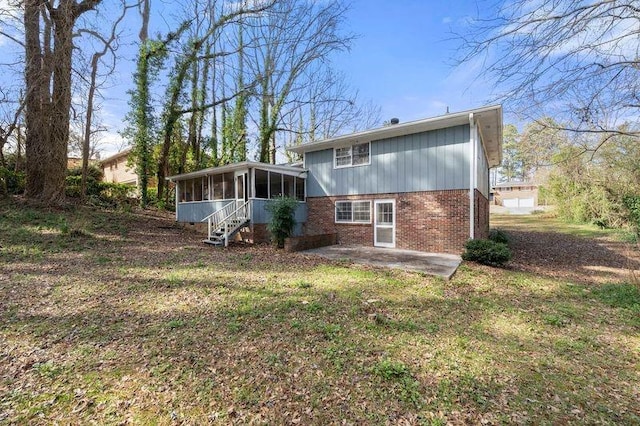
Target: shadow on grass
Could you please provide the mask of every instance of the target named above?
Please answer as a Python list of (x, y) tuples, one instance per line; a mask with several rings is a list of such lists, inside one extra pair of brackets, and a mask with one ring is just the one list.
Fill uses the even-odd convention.
[[(55, 254), (39, 243), (43, 256), (35, 261), (23, 256), (2, 265), (0, 328), (6, 344), (0, 350), (0, 391), (7, 390), (2, 406), (16, 424), (65, 418), (69, 422), (207, 423), (247, 423), (258, 420), (268, 423), (288, 422), (294, 412), (301, 424), (330, 424), (341, 418), (363, 423), (438, 420), (456, 422), (593, 422), (632, 423), (637, 420), (633, 382), (638, 355), (624, 341), (629, 328), (614, 323), (618, 308), (603, 307), (584, 295), (585, 286), (551, 285), (536, 278), (501, 270), (491, 277), (485, 269), (464, 269), (450, 282), (390, 271), (350, 268), (265, 247), (234, 247), (218, 250), (200, 244), (198, 235), (161, 227), (165, 222), (127, 216), (128, 222), (113, 225), (105, 235), (122, 238), (121, 227), (127, 228), (124, 241), (93, 237), (80, 253), (69, 248)], [(94, 402), (79, 406), (84, 391)], [(3, 240), (8, 248), (19, 243)]]

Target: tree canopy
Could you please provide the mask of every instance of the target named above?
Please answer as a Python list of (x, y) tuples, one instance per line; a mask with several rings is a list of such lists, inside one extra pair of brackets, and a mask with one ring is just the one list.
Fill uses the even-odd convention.
[[(510, 106), (524, 118), (530, 120), (546, 116), (554, 117), (557, 123), (564, 122), (568, 131), (588, 133), (613, 133), (640, 136), (638, 121), (640, 110), (640, 9), (637, 0), (543, 0), (532, 2), (527, 0), (501, 1), (496, 9), (493, 2), (484, 2), (481, 15), (471, 21), (469, 26), (460, 32), (461, 45), (459, 61), (466, 64), (475, 63), (481, 71), (482, 79), (490, 79), (495, 83), (495, 98), (508, 101)], [(619, 127), (629, 121), (632, 126)]]

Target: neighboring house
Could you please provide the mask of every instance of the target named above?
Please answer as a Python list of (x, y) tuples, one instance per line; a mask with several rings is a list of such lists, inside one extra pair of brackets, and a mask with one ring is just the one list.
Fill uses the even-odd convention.
[(138, 183), (138, 177), (134, 169), (127, 166), (128, 159), (131, 149), (129, 148), (113, 155), (105, 159), (100, 162), (103, 175), (103, 181), (111, 183), (119, 183), (131, 185), (137, 187)]
[(506, 182), (494, 186), (493, 191), (493, 203), (507, 208), (533, 208), (538, 206), (538, 186), (530, 182)]
[[(71, 169), (78, 168), (82, 167), (82, 158), (76, 157), (68, 157), (67, 160), (67, 169)], [(94, 160), (89, 160), (90, 162)]]
[(296, 235), (315, 235), (336, 232), (339, 244), (353, 244), (418, 250), (422, 251), (460, 253), (469, 238), (486, 238), (489, 228), (489, 169), (500, 164), (502, 148), (502, 106), (490, 106), (371, 130), (292, 147), (288, 150), (304, 157), (302, 166), (279, 166), (250, 162), (246, 162), (170, 177), (177, 184), (176, 199), (176, 219), (183, 222), (207, 222), (209, 226), (209, 242), (223, 243), (241, 228), (248, 229), (248, 239), (259, 242), (267, 237), (266, 228), (269, 216), (265, 209), (268, 200), (283, 195), (295, 196), (299, 201)]

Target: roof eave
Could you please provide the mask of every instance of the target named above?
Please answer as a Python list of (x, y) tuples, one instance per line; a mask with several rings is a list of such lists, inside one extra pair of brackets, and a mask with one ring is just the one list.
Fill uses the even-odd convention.
[(276, 171), (297, 171), (300, 173), (305, 173), (308, 171), (301, 167), (281, 165), (276, 165), (251, 161), (242, 161), (244, 162), (234, 163), (217, 167), (213, 167), (183, 174), (166, 177), (166, 180), (171, 181), (181, 180), (195, 178), (213, 174), (218, 174), (230, 172), (247, 168), (259, 168)]
[(291, 147), (286, 147), (288, 151), (299, 154), (338, 147), (356, 142), (362, 143), (377, 140), (390, 138), (460, 125), (468, 124), (469, 114), (481, 115), (493, 111), (499, 111), (500, 121), (502, 114), (502, 107), (499, 105), (494, 105), (481, 108), (465, 111), (399, 124), (387, 126), (380, 128), (354, 133), (324, 140)]
[(474, 111), (473, 116), (480, 129), (483, 145), (487, 155), (487, 159), (489, 168), (495, 167), (500, 165), (502, 159), (503, 115), (502, 107), (498, 105), (492, 107), (483, 109), (478, 111)]

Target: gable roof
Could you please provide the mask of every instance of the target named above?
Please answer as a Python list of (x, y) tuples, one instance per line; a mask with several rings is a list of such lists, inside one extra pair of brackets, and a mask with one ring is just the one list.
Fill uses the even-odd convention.
[(131, 146), (122, 151), (116, 153), (102, 160), (100, 160), (100, 163), (104, 164), (109, 162), (115, 160), (119, 159), (123, 157), (127, 157), (132, 150)]
[(506, 181), (508, 182), (504, 182), (494, 185), (493, 188), (515, 187), (520, 187), (531, 186), (535, 187), (539, 186), (535, 183), (527, 181), (523, 182), (519, 181)]
[(494, 105), (475, 109), (433, 117), (405, 123), (386, 126), (380, 128), (358, 132), (301, 145), (288, 147), (287, 150), (299, 154), (340, 147), (347, 146), (353, 143), (361, 143), (407, 135), (461, 125), (468, 124), (473, 120), (477, 124), (490, 167), (499, 165), (502, 158), (502, 105)]

